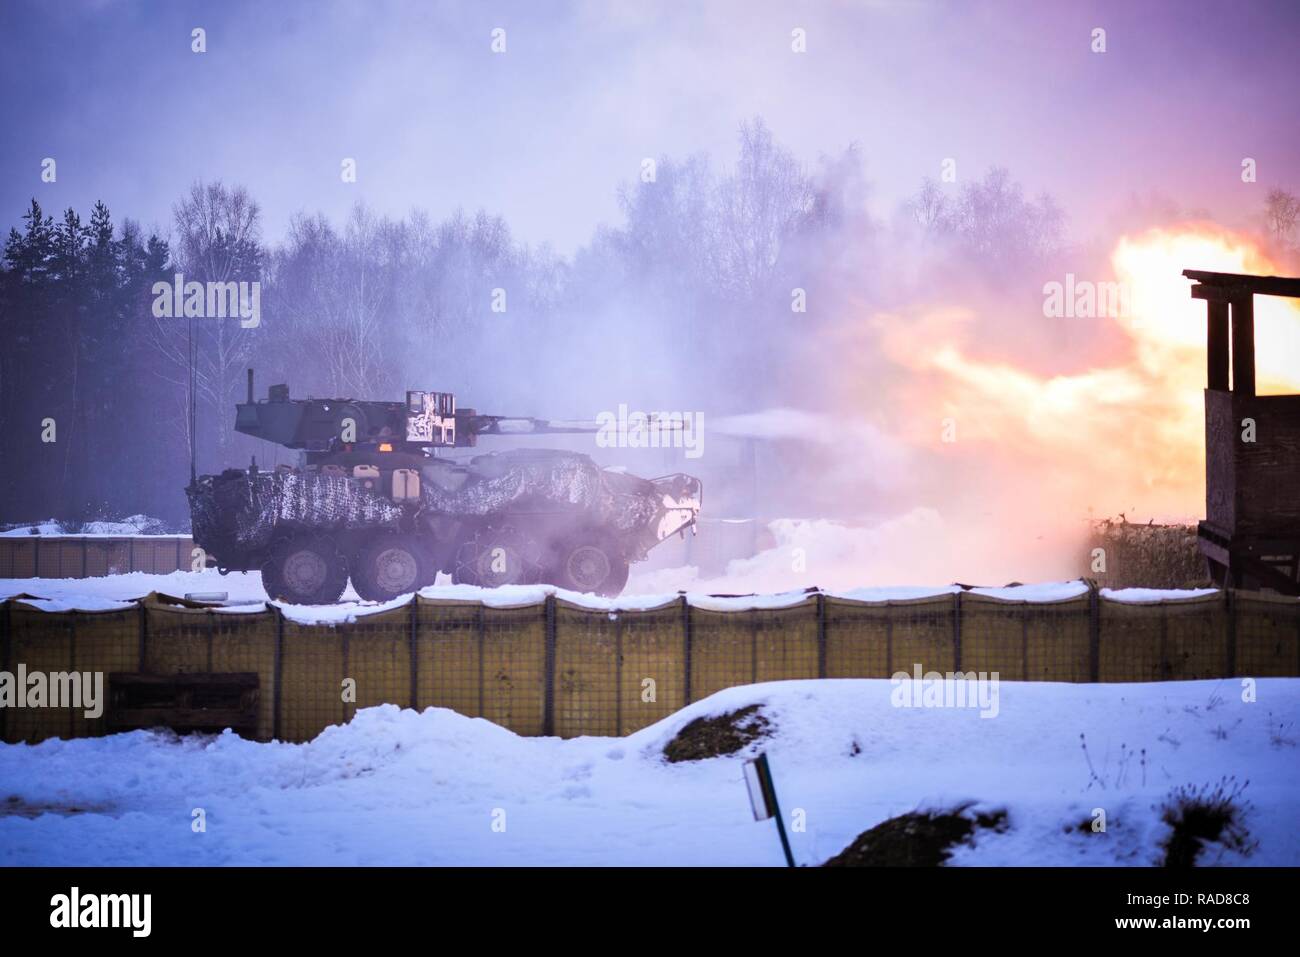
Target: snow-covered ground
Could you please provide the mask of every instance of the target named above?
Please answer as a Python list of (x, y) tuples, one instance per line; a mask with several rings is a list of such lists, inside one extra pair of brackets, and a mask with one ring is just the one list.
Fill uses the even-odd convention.
[[(53, 519), (32, 523), (0, 527), (0, 537), (29, 537), (33, 536), (54, 537), (77, 537), (164, 536), (171, 534), (162, 531), (166, 524), (160, 520), (140, 513), (119, 521), (88, 521), (74, 531), (67, 530), (64, 525)], [(188, 538), (188, 533), (182, 536)]]
[[(1248, 780), (1246, 825), (1259, 847), (1248, 857), (1215, 846), (1205, 850), (1202, 863), (1300, 866), (1300, 766), (1294, 721), (1300, 710), (1300, 679), (1263, 679), (1253, 703), (1243, 703), (1240, 684), (1234, 680), (1114, 685), (1002, 683), (997, 718), (982, 718), (976, 709), (892, 707), (889, 680), (790, 681), (727, 689), (627, 738), (523, 738), (491, 723), (435, 708), (417, 714), (388, 705), (361, 711), (349, 726), (330, 728), (307, 745), (249, 743), (232, 735), (181, 740), (150, 732), (0, 747), (0, 865), (196, 864), (782, 865), (774, 823), (752, 821), (739, 755), (671, 765), (661, 757), (664, 744), (691, 718), (761, 702), (773, 733), (765, 743), (788, 824), (801, 809), (807, 826), (790, 834), (798, 863), (821, 863), (880, 821), (917, 809), (947, 809), (967, 801), (1008, 812), (1006, 832), (979, 831), (973, 846), (957, 848), (951, 864), (1152, 865), (1166, 834), (1159, 807), (1174, 787), (1215, 783), (1225, 774)], [(1107, 811), (1107, 832), (1085, 830), (1097, 807)], [(194, 832), (195, 809), (202, 809), (207, 831)]]

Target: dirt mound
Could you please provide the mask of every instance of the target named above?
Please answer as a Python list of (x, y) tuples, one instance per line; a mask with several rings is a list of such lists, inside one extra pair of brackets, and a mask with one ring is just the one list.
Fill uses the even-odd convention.
[(664, 748), (664, 754), (669, 762), (695, 761), (739, 752), (750, 744), (768, 735), (769, 723), (757, 703), (734, 711), (715, 716), (697, 718), (685, 725)]
[(977, 829), (1006, 830), (1006, 812), (1001, 810), (969, 817), (964, 815), (965, 807), (947, 813), (913, 812), (887, 820), (859, 835), (844, 851), (826, 861), (822, 866), (833, 867), (869, 867), (890, 866), (913, 867), (935, 867), (943, 865), (948, 859), (954, 846), (972, 839)]
[(14, 816), (33, 819), (45, 814), (54, 814), (68, 816), (86, 813), (105, 813), (109, 808), (105, 805), (95, 805), (89, 804), (82, 806), (71, 804), (56, 804), (43, 802), (31, 803), (24, 800), (17, 795), (8, 797), (0, 803), (0, 817)]

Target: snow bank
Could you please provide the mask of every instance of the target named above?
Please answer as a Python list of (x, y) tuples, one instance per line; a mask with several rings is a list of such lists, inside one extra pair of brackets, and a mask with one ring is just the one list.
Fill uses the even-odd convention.
[(120, 521), (91, 521), (84, 524), (81, 531), (65, 532), (60, 524), (53, 519), (29, 524), (21, 524), (0, 530), (0, 537), (37, 537), (106, 538), (127, 536), (132, 537), (167, 538), (190, 537), (186, 534), (159, 533), (166, 523), (141, 513)]
[[(1300, 709), (1300, 679), (1261, 679), (1256, 703), (1243, 703), (1237, 680), (1114, 685), (1002, 684), (998, 717), (984, 720), (975, 709), (892, 708), (889, 680), (792, 681), (726, 689), (626, 738), (522, 738), (486, 721), (435, 708), (418, 714), (388, 705), (361, 711), (349, 726), (331, 728), (306, 745), (252, 743), (229, 734), (200, 740), (139, 731), (105, 738), (0, 747), (0, 865), (782, 865), (774, 824), (751, 820), (739, 755), (670, 765), (660, 756), (664, 744), (692, 718), (760, 702), (774, 732), (766, 742), (784, 812), (804, 811), (807, 829), (790, 833), (797, 862), (817, 864), (844, 849), (862, 830), (907, 811), (973, 801), (1009, 812), (1006, 834), (980, 833), (974, 846), (957, 848), (952, 864), (1152, 865), (1166, 831), (1157, 808), (1173, 787), (1213, 783), (1226, 774), (1249, 780), (1247, 826), (1260, 847), (1250, 858), (1211, 847), (1204, 863), (1300, 866), (1300, 774), (1294, 717)], [(1107, 833), (1079, 830), (1099, 806), (1107, 811)], [(206, 833), (191, 830), (196, 807), (205, 813)]]

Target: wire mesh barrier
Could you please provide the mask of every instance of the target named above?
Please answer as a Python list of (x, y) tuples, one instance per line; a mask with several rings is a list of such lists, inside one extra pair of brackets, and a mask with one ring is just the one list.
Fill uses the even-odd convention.
[(1227, 598), (1230, 633), (1230, 653), (1234, 674), (1264, 677), (1282, 677), (1300, 675), (1300, 644), (1297, 640), (1297, 631), (1300, 627), (1296, 599), (1247, 592), (1231, 591)]
[[(0, 637), (4, 673), (103, 675), (107, 687), (149, 676), (198, 676), (176, 685), (199, 687), (224, 674), (255, 683), (256, 738), (303, 741), (375, 704), (448, 708), (529, 735), (627, 735), (723, 688), (766, 681), (811, 678), (887, 678), (897, 673), (997, 672), (1001, 680), (1133, 682), (1226, 677), (1300, 676), (1300, 601), (1238, 590), (1150, 602), (1112, 601), (1093, 589), (1056, 601), (1025, 601), (961, 591), (905, 600), (865, 601), (814, 593), (787, 603), (702, 598), (694, 605), (683, 596), (656, 606), (631, 610), (591, 607), (554, 597), (512, 607), (426, 597), (331, 625), (295, 622), (273, 606), (256, 610), (216, 610), (153, 594), (127, 609), (98, 612), (44, 610), (30, 599), (4, 601)], [(0, 707), (0, 735), (7, 743), (107, 734), (111, 715), (88, 715), (79, 707)], [(159, 715), (179, 715), (194, 704), (184, 697), (159, 701)]]
[(167, 574), (191, 568), (193, 543), (189, 536), (107, 536), (99, 537), (0, 535), (0, 578), (24, 579), (31, 578), (80, 578), (140, 572), (151, 574)]
[(1225, 595), (1219, 592), (1174, 602), (1126, 603), (1101, 602), (1099, 681), (1148, 681), (1221, 677), (1235, 673), (1230, 660)]

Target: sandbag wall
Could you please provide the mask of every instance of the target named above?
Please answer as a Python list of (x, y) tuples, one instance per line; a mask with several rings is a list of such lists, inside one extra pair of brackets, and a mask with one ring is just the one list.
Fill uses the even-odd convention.
[[(684, 597), (650, 609), (627, 611), (592, 609), (550, 596), (534, 604), (512, 607), (424, 598), (339, 625), (300, 624), (274, 608), (240, 611), (185, 607), (153, 596), (121, 611), (52, 613), (19, 598), (3, 603), (3, 670), (113, 672), (164, 674), (250, 672), (259, 676), (257, 738), (305, 741), (367, 706), (388, 703), (420, 709), (434, 705), (485, 718), (525, 735), (626, 735), (722, 688), (772, 680), (811, 678), (887, 678), (897, 672), (997, 672), (1002, 680), (1127, 682), (1234, 677), (1300, 676), (1300, 601), (1255, 593), (1227, 592), (1147, 603), (1110, 600), (1093, 591), (1055, 602), (1013, 601), (966, 592), (907, 600), (857, 601), (817, 593), (784, 608), (693, 607)], [(0, 709), (0, 738), (12, 742), (104, 734), (107, 721), (64, 708)]]

